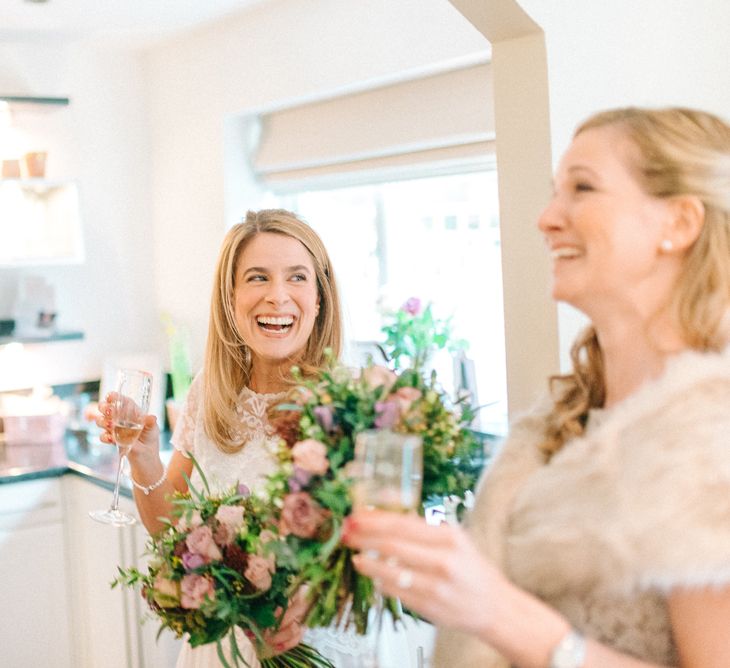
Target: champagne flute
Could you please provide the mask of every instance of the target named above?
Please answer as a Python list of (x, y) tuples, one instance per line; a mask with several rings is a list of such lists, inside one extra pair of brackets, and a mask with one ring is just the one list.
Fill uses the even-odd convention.
[(111, 402), (112, 434), (119, 451), (119, 457), (112, 504), (108, 510), (96, 510), (88, 513), (96, 521), (117, 526), (134, 525), (136, 518), (118, 509), (120, 485), (123, 461), (144, 428), (144, 417), (148, 413), (152, 383), (152, 375), (148, 372), (130, 369), (119, 369), (117, 377), (117, 385)]
[[(352, 489), (353, 504), (355, 508), (376, 508), (392, 512), (405, 513), (417, 510), (421, 502), (421, 495), (423, 460), (422, 439), (417, 435), (395, 433), (388, 429), (362, 431), (356, 436), (354, 478)], [(379, 668), (378, 656), (383, 619), (384, 604), (382, 595), (378, 594), (376, 601), (375, 632), (366, 663), (366, 668)], [(370, 555), (377, 558), (377, 553)]]
[(396, 433), (389, 429), (374, 429), (361, 432), (356, 436), (355, 451), (355, 479), (353, 487), (353, 503), (355, 507), (376, 508), (393, 512), (405, 513), (417, 510), (421, 501), (422, 469), (423, 465), (422, 440), (418, 435)]

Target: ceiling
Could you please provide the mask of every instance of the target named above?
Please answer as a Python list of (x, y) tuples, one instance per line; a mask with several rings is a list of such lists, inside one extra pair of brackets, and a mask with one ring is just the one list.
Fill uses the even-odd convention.
[(0, 0), (0, 41), (37, 40), (73, 41), (83, 39), (100, 39), (135, 47), (143, 46), (178, 32), (188, 30), (250, 8), (270, 0), (50, 0), (43, 2), (24, 0)]

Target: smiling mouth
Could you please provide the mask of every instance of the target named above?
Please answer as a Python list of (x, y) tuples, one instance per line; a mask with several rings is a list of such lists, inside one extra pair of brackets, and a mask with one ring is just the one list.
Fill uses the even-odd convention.
[(258, 316), (256, 320), (258, 327), (264, 331), (268, 332), (285, 333), (290, 330), (294, 322), (294, 318), (290, 316), (276, 317), (270, 317)]
[(551, 256), (553, 260), (564, 259), (579, 257), (581, 253), (578, 249), (570, 247), (560, 247), (562, 248), (557, 248), (551, 251)]

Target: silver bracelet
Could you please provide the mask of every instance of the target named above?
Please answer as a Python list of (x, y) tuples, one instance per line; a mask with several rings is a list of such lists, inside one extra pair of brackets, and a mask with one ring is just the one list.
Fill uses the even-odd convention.
[(130, 479), (132, 483), (135, 487), (143, 492), (146, 496), (159, 487), (165, 482), (167, 473), (166, 469), (163, 469), (163, 473), (160, 479), (148, 486), (144, 486), (136, 482), (130, 473)]
[(560, 641), (551, 653), (550, 659), (549, 668), (583, 668), (586, 655), (586, 641), (584, 637), (572, 628)]

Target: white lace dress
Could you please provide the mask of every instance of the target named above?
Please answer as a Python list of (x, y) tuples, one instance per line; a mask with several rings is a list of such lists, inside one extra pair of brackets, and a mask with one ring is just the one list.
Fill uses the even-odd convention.
[[(238, 410), (240, 417), (240, 434), (247, 444), (235, 454), (222, 453), (206, 435), (203, 426), (202, 377), (200, 373), (192, 383), (186, 402), (179, 416), (172, 439), (173, 446), (180, 451), (192, 453), (203, 471), (212, 491), (225, 489), (237, 483), (245, 484), (254, 491), (260, 488), (267, 476), (276, 469), (275, 452), (278, 440), (267, 420), (267, 411), (272, 404), (282, 399), (283, 394), (259, 394), (247, 388), (241, 392)], [(362, 664), (361, 658), (366, 651), (367, 640), (352, 633), (343, 633), (333, 629), (316, 629), (307, 631), (305, 641), (316, 648), (338, 668), (359, 668)], [(215, 643), (194, 648), (185, 642), (175, 668), (213, 668), (221, 665)], [(242, 632), (237, 632), (238, 644), (250, 668), (260, 668), (252, 646)], [(191, 484), (200, 491), (204, 486), (198, 473), (195, 469), (191, 476)]]

